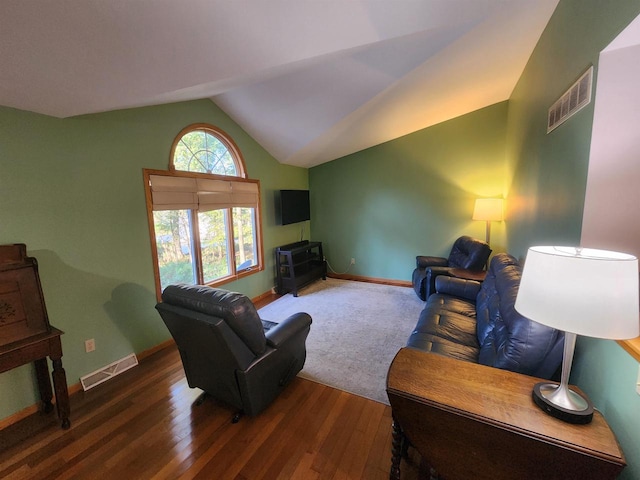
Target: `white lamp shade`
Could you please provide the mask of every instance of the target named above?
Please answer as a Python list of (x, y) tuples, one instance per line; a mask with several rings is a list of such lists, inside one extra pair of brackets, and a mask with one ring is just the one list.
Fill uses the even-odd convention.
[(476, 199), (472, 216), (472, 220), (495, 221), (503, 221), (503, 199), (497, 198), (482, 198), (480, 199)]
[(528, 251), (514, 308), (521, 314), (539, 323), (561, 330), (591, 337), (613, 339), (628, 339), (637, 337), (640, 332), (638, 259), (631, 255), (610, 251), (569, 247), (532, 247)]

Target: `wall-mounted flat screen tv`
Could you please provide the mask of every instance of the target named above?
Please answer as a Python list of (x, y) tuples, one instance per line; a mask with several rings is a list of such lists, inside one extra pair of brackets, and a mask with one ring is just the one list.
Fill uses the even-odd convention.
[(286, 225), (300, 222), (310, 220), (310, 203), (308, 190), (280, 190), (279, 195), (279, 201), (276, 202), (277, 212), (281, 225)]

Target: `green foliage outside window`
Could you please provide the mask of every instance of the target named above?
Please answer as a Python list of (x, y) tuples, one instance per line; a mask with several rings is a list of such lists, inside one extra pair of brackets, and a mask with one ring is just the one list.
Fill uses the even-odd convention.
[(172, 211), (154, 211), (154, 220), (156, 243), (161, 284), (162, 289), (171, 284), (182, 283), (195, 283), (192, 264), (191, 230), (189, 224), (189, 210), (174, 210)]
[(209, 282), (221, 277), (231, 274), (228, 258), (228, 251), (227, 213), (227, 209), (223, 210), (215, 210), (198, 213), (199, 228), (201, 245), (203, 274), (204, 282)]
[(255, 209), (251, 208), (238, 207), (233, 208), (234, 230), (234, 236), (235, 256), (236, 268), (243, 266), (245, 267), (252, 266), (257, 264), (257, 256), (256, 251), (257, 245), (257, 241), (255, 233)]

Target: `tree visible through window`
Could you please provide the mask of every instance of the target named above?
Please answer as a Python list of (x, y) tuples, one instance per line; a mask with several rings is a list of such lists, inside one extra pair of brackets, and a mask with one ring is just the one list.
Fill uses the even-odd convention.
[(145, 184), (148, 190), (151, 230), (154, 240), (156, 279), (159, 292), (169, 284), (182, 283), (217, 284), (234, 279), (241, 275), (262, 269), (259, 224), (259, 190), (257, 182), (244, 179), (245, 170), (239, 151), (233, 142), (222, 132), (209, 125), (195, 125), (182, 130), (174, 142), (168, 172), (145, 170)]
[(182, 136), (175, 146), (173, 157), (173, 167), (177, 170), (223, 175), (238, 176), (236, 164), (232, 155), (227, 147), (221, 140), (205, 129), (190, 131)]

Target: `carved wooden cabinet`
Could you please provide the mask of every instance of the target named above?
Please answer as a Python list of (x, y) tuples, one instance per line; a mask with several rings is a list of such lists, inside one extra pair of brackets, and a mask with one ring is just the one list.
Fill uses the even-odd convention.
[(60, 338), (63, 332), (49, 324), (38, 272), (37, 259), (26, 256), (26, 247), (23, 243), (11, 245), (0, 245), (0, 373), (34, 361), (39, 390), (44, 410), (49, 412), (52, 408), (53, 392), (51, 386), (46, 358), (50, 358), (53, 365), (52, 375), (55, 391), (56, 404), (63, 429), (70, 427), (69, 416), (70, 411), (66, 377), (61, 361), (62, 353)]
[(36, 335), (50, 332), (50, 328), (40, 284), (36, 260), (26, 256), (26, 246), (22, 244), (0, 246), (0, 346), (9, 344)]

